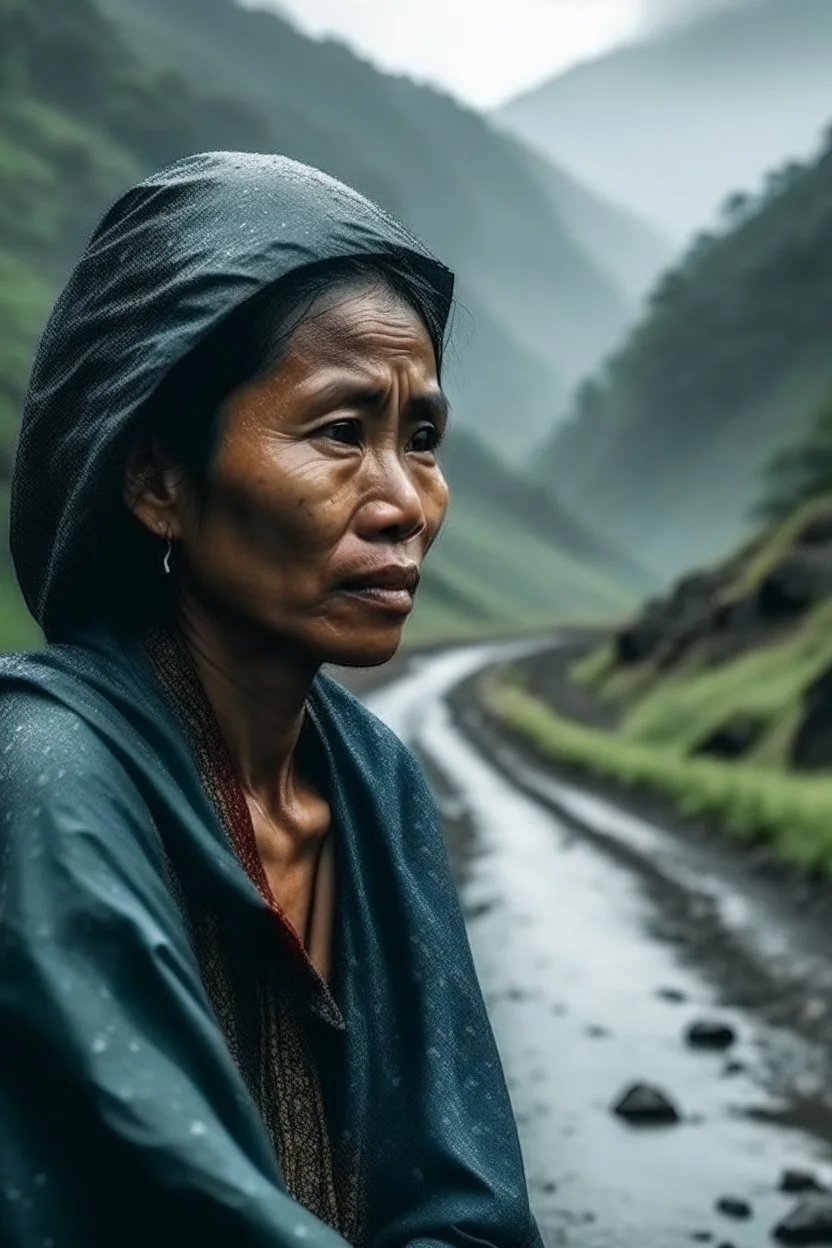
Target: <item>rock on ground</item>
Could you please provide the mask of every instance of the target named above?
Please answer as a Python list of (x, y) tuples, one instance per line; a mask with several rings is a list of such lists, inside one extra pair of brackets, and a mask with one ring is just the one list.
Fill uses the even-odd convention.
[(635, 1083), (625, 1090), (613, 1106), (613, 1112), (629, 1121), (641, 1123), (671, 1123), (679, 1121), (680, 1116), (676, 1107), (664, 1091), (654, 1086), (642, 1083)]
[(806, 1245), (832, 1245), (832, 1200), (825, 1197), (813, 1197), (805, 1200), (796, 1206), (783, 1221), (776, 1226), (773, 1232), (774, 1238), (783, 1243)]

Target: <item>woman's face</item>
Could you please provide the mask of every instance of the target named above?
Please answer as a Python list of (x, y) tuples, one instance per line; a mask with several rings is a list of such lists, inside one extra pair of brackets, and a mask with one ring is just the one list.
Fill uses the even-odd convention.
[(225, 403), (220, 437), (209, 472), (202, 511), (187, 490), (178, 494), (169, 518), (184, 605), (238, 624), (268, 644), (272, 640), (316, 661), (360, 666), (382, 662), (394, 654), (412, 604), (420, 565), (442, 526), (449, 492), (435, 455), (447, 421), (447, 403), (438, 384), (433, 346), (418, 314), (383, 286), (331, 292), (317, 301), (309, 318), (294, 331), (287, 353), (273, 370), (236, 390)]

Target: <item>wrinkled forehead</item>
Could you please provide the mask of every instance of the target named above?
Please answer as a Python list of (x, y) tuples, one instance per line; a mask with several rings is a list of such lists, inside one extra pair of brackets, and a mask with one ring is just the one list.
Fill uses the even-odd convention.
[(435, 367), (436, 361), (430, 332), (420, 312), (406, 295), (381, 276), (334, 283), (315, 297), (293, 331), (291, 345), (297, 351), (317, 353), (327, 357), (337, 354), (352, 356), (399, 353), (418, 359), (428, 356)]

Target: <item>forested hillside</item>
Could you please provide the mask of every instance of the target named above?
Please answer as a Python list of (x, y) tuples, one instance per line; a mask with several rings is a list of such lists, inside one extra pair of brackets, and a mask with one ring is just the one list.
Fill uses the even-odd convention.
[[(668, 237), (635, 215), (597, 194), (587, 190), (586, 186), (551, 159), (529, 146), (525, 150), (526, 163), (532, 175), (543, 186), (563, 223), (578, 243), (612, 277), (620, 288), (638, 306), (659, 275), (671, 262), (677, 249)], [(518, 147), (526, 146), (518, 138)]]
[(541, 476), (573, 510), (601, 525), (664, 576), (718, 556), (748, 530), (764, 466), (778, 447), (793, 440), (806, 427), (832, 380), (832, 143), (806, 167), (793, 163), (769, 175), (765, 192), (756, 198), (737, 194), (727, 206), (722, 230), (698, 238), (680, 265), (662, 279), (653, 294), (649, 314), (604, 369), (581, 388), (571, 421), (554, 433), (543, 453), (534, 458)]
[[(377, 180), (386, 162), (338, 129), (338, 110), (323, 115), (313, 85), (267, 110), (251, 96), (235, 95), (232, 81), (182, 52), (182, 71), (139, 51), (90, 0), (0, 0), (0, 314), (4, 331), (0, 343), (0, 509), (4, 531), (7, 525), (8, 489), (19, 410), (36, 336), (68, 267), (100, 213), (130, 183), (153, 168), (191, 151), (221, 148), (298, 151), (298, 145), (279, 141), (279, 129), (318, 136), (321, 164), (358, 182), (400, 210), (407, 196), (395, 188), (432, 176), (436, 200), (445, 206), (449, 233), (477, 235), (475, 189), (488, 170), (472, 164), (467, 199), (443, 177), (443, 165), (391, 169), (387, 183)], [(585, 549), (574, 547), (575, 524), (566, 524), (562, 544), (550, 510), (513, 526), (519, 547), (511, 559), (511, 593), (501, 586), (498, 560), (487, 583), (454, 598), (437, 549), (435, 583), (425, 580), (425, 616), (432, 602), (445, 621), (514, 622), (559, 609), (603, 611), (626, 603), (629, 594), (606, 575), (587, 575)], [(530, 384), (555, 402), (550, 372), (533, 351), (513, 341), (495, 312), (476, 294), (477, 350), (465, 353), (466, 316), (461, 312), (461, 361), (472, 385), (457, 386), (460, 423), (491, 425), (491, 436), (510, 453), (523, 443), (522, 415)], [(31, 640), (33, 633), (16, 595), (7, 558), (0, 560), (0, 646)], [(615, 294), (563, 234), (561, 243), (553, 230), (553, 253), (565, 256), (577, 275), (586, 275), (589, 304), (601, 318), (604, 306), (618, 305)], [(489, 546), (487, 523), (501, 525), (500, 510), (480, 507), (476, 519), (466, 524), (464, 490), (459, 521), (447, 531), (457, 551)], [(523, 576), (523, 534), (535, 523), (553, 526), (529, 534), (556, 566), (559, 577), (536, 584), (542, 564)], [(479, 239), (483, 257), (495, 260), (493, 273), (481, 283), (499, 293), (502, 258), (492, 219)], [(192, 10), (193, 36), (206, 42), (208, 3)], [(291, 32), (290, 59), (298, 60), (307, 41)], [(323, 48), (320, 54), (349, 60), (348, 52)], [(534, 587), (534, 609), (523, 596), (523, 584)], [(345, 166), (347, 145), (353, 153), (352, 175)], [(480, 410), (490, 384), (492, 408)], [(264, 17), (278, 31), (289, 32), (282, 22)], [(500, 460), (490, 458), (490, 473), (500, 473)], [(357, 62), (361, 74), (383, 78)], [(552, 211), (541, 193), (541, 215)], [(437, 98), (439, 113), (454, 106)], [(615, 553), (607, 551), (606, 567), (616, 563)], [(629, 577), (622, 560), (619, 582)], [(393, 91), (418, 89), (394, 83)], [(494, 478), (479, 486), (488, 494)], [(333, 66), (326, 61), (322, 81)]]

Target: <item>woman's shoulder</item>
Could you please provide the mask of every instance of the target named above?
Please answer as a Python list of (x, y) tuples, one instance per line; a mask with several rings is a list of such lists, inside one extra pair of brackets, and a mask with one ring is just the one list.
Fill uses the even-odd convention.
[[(158, 832), (149, 808), (134, 776), (108, 738), (78, 708), (56, 696), (46, 683), (29, 682), (3, 683), (9, 667), (0, 662), (0, 848), (3, 856), (3, 872), (18, 877), (33, 844), (36, 848), (42, 881), (54, 881), (70, 874), (78, 887), (85, 889), (115, 852), (121, 868), (133, 881), (133, 890), (156, 891), (165, 871)], [(19, 674), (26, 667), (18, 662), (14, 665)]]
[(103, 810), (121, 803), (135, 786), (103, 726), (116, 717), (105, 696), (88, 677), (96, 662), (88, 654), (68, 652), (75, 647), (64, 646), (0, 656), (0, 769), (3, 811), (28, 810), (33, 804), (45, 812), (51, 807)]
[(20, 741), (34, 735), (39, 738), (53, 733), (57, 720), (64, 726), (74, 722), (76, 731), (82, 731), (82, 717), (71, 709), (62, 696), (69, 682), (78, 681), (73, 669), (72, 656), (66, 653), (71, 648), (64, 646), (47, 646), (42, 649), (0, 655), (0, 736), (6, 753)]
[(99, 699), (86, 676), (93, 665), (90, 658), (78, 647), (61, 644), (31, 651), (0, 655), (0, 758), (13, 756), (19, 764), (45, 754), (68, 754), (78, 762), (96, 735), (89, 721), (89, 710)]
[(119, 794), (125, 797), (132, 786), (128, 773), (114, 752), (82, 713), (42, 688), (32, 685), (4, 689), (0, 682), (0, 805), (8, 825), (15, 826), (14, 814), (30, 815), (33, 809), (45, 815), (54, 810), (80, 809), (102, 811), (113, 808)]

